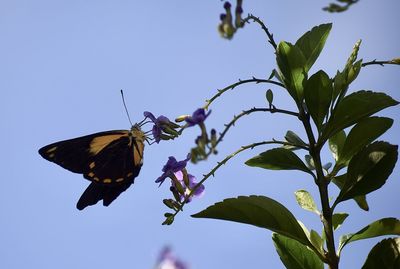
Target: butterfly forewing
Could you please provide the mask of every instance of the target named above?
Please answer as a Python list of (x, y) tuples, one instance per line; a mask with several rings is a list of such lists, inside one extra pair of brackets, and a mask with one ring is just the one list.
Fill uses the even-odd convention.
[(84, 177), (92, 182), (85, 191), (78, 202), (77, 208), (81, 210), (87, 206), (95, 204), (100, 200), (103, 200), (103, 204), (107, 206), (133, 183), (135, 177), (139, 174), (143, 158), (144, 142), (144, 135), (139, 127), (134, 126), (131, 131), (125, 130), (119, 130), (103, 132), (54, 143), (44, 147), (39, 150), (40, 155), (44, 158), (61, 166), (66, 169), (76, 173), (81, 173)]
[[(91, 160), (96, 154), (96, 150), (101, 149), (101, 146), (107, 146), (106, 140), (113, 141), (112, 139), (117, 139), (124, 136), (128, 137), (129, 131), (125, 130), (113, 131), (101, 132), (89, 135), (67, 140), (62, 141), (51, 144), (44, 147), (39, 150), (40, 155), (47, 160), (55, 163), (66, 169), (76, 173), (84, 173), (88, 171), (89, 164)], [(91, 143), (99, 138), (103, 138), (102, 143)]]

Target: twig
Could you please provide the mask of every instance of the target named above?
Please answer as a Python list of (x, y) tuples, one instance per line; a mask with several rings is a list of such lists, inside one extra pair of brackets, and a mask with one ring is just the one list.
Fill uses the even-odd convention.
[(269, 32), (268, 28), (265, 25), (259, 18), (254, 16), (255, 15), (249, 14), (248, 15), (243, 21), (245, 23), (249, 23), (250, 20), (253, 20), (253, 22), (257, 22), (261, 27), (267, 35), (268, 37), (268, 41), (273, 47), (276, 51), (277, 45), (275, 41), (274, 42), (273, 34)]
[(251, 83), (257, 83), (255, 84), (264, 83), (268, 83), (272, 84), (285, 88), (285, 87), (282, 83), (268, 79), (260, 79), (253, 77), (253, 78), (245, 80), (240, 80), (237, 82), (225, 87), (225, 88), (217, 90), (218, 92), (211, 98), (207, 100), (206, 99), (206, 104), (204, 105), (204, 109), (208, 109), (211, 103), (225, 92), (229, 90), (233, 90), (236, 87), (242, 84)]
[[(297, 117), (299, 116), (299, 114), (291, 111), (274, 108), (253, 108), (251, 109), (242, 111), (241, 113), (236, 116), (235, 114), (234, 118), (227, 124), (225, 124), (225, 128), (223, 132), (221, 132), (219, 137), (216, 143), (216, 145), (220, 143), (227, 132), (236, 122), (237, 120), (243, 116), (248, 115), (255, 112), (261, 112), (280, 113), (290, 115)], [(308, 147), (303, 149), (308, 150)]]
[(362, 63), (362, 67), (364, 67), (370, 65), (377, 65), (384, 66), (386, 64), (399, 65), (400, 63), (393, 60), (379, 61), (378, 62), (375, 58), (375, 60), (368, 62)]
[(278, 141), (273, 140), (271, 141), (265, 141), (254, 143), (244, 146), (227, 156), (220, 162), (219, 161), (215, 167), (208, 173), (204, 175), (203, 174), (203, 179), (198, 183), (196, 185), (190, 192), (183, 201), (178, 208), (176, 208), (174, 213), (168, 215), (167, 220), (162, 224), (171, 224), (178, 213), (183, 210), (184, 205), (188, 202), (189, 199), (197, 189), (199, 187), (211, 176), (214, 176), (215, 172), (223, 165), (225, 164), (232, 158), (238, 154), (248, 149), (252, 149), (258, 146), (270, 144), (287, 144), (289, 143)]

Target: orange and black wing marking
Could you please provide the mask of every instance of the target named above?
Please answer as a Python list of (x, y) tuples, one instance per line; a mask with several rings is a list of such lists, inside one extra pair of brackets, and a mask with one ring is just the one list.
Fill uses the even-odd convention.
[(129, 131), (127, 130), (122, 130), (103, 132), (54, 143), (44, 147), (39, 150), (39, 154), (44, 158), (59, 165), (64, 168), (73, 172), (83, 174), (84, 177), (92, 182), (81, 196), (77, 204), (77, 209), (82, 210), (87, 206), (96, 204), (98, 201), (103, 200), (103, 205), (108, 206), (114, 200), (134, 182), (134, 178), (139, 174), (142, 163), (144, 146), (143, 141), (144, 134), (138, 129)]

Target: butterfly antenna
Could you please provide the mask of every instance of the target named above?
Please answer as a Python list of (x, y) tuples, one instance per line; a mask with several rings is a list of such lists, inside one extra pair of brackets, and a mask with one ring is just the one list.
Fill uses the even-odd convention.
[(132, 121), (131, 121), (129, 113), (125, 102), (123, 90), (121, 88), (121, 94), (124, 107), (129, 121), (131, 125), (132, 126), (133, 126)]

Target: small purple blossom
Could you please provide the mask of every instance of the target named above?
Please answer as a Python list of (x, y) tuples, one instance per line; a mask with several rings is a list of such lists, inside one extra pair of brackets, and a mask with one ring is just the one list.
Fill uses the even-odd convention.
[(173, 255), (170, 247), (164, 247), (160, 254), (160, 255), (157, 262), (157, 269), (189, 269), (188, 265), (183, 262)]
[(192, 126), (203, 123), (208, 116), (211, 112), (210, 110), (206, 115), (204, 108), (200, 108), (193, 112), (192, 116), (186, 118), (185, 120), (190, 128), (190, 126)]
[(167, 127), (175, 125), (175, 124), (170, 121), (167, 117), (162, 115), (156, 118), (151, 112), (147, 111), (146, 110), (143, 114), (145, 117), (150, 119), (154, 124), (152, 131), (153, 136), (157, 144), (158, 143), (159, 143), (161, 139), (162, 133)]
[[(188, 174), (189, 187), (185, 184), (182, 171), (179, 171), (174, 173), (174, 174), (178, 181), (181, 185), (185, 193), (180, 195), (180, 201), (187, 199), (187, 203), (191, 201), (193, 197), (200, 197), (203, 195), (205, 188), (202, 184), (198, 186), (197, 187), (194, 191), (190, 197), (189, 196), (190, 192), (195, 188), (198, 183), (194, 180), (196, 180), (195, 176)], [(175, 181), (172, 181), (172, 187), (175, 188)]]
[(177, 161), (175, 157), (171, 156), (169, 158), (167, 162), (162, 169), (163, 173), (160, 177), (157, 178), (156, 183), (160, 183), (160, 185), (164, 182), (167, 177), (169, 177), (173, 176), (173, 174), (179, 171), (180, 171), (186, 167), (187, 163), (190, 159), (191, 158), (190, 154), (188, 154), (186, 159), (181, 161)]
[(229, 2), (225, 2), (224, 5), (224, 9), (230, 9), (231, 8), (231, 4)]

